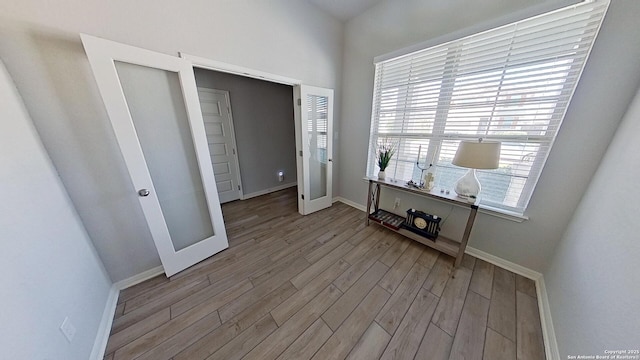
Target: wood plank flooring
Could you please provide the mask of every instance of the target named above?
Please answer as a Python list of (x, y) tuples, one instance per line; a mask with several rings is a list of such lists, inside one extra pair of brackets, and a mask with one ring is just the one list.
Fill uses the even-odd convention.
[(339, 202), (330, 208), (304, 217), (297, 213), (296, 189), (292, 188), (253, 199), (225, 204), (223, 210), (230, 248), (168, 279), (163, 274), (120, 292), (105, 358), (111, 360), (133, 359), (178, 360), (225, 359), (294, 360), (317, 359), (500, 359), (537, 360), (545, 357), (534, 282), (467, 255), (461, 267), (450, 277), (454, 259), (378, 226), (364, 226), (364, 213)]

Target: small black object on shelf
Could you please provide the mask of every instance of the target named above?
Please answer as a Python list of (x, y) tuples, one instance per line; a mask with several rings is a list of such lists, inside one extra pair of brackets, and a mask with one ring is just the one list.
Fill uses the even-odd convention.
[(369, 219), (387, 227), (397, 230), (401, 227), (405, 220), (405, 218), (401, 216), (391, 213), (381, 209), (380, 209), (369, 215)]
[(402, 225), (402, 227), (410, 231), (434, 241), (435, 241), (438, 236), (440, 228), (439, 226), (441, 219), (440, 217), (433, 215), (414, 209), (409, 209), (407, 212), (407, 216), (405, 221)]

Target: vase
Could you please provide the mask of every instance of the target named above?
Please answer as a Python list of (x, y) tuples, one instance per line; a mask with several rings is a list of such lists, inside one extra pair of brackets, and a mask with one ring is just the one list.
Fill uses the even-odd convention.
[(380, 171), (379, 171), (378, 175), (378, 179), (381, 180), (385, 180), (386, 176), (385, 172), (382, 170)]

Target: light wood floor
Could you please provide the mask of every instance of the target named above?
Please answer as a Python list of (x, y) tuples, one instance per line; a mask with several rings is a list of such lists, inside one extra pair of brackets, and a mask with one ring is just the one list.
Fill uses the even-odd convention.
[(466, 257), (454, 278), (449, 277), (454, 259), (375, 225), (364, 227), (364, 213), (341, 203), (304, 218), (296, 212), (296, 193), (295, 188), (256, 198), (222, 205), (230, 243), (230, 248), (170, 278), (158, 276), (121, 292), (105, 359), (171, 359), (175, 360), (222, 359), (320, 359), (544, 359), (544, 349), (534, 285), (532, 281), (472, 257)]

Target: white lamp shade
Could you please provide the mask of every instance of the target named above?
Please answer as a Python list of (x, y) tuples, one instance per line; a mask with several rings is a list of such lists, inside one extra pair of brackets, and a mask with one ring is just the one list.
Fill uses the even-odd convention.
[(452, 164), (462, 167), (476, 169), (495, 169), (499, 167), (499, 163), (501, 146), (501, 142), (485, 141), (465, 141), (460, 142), (459, 146), (452, 162)]

